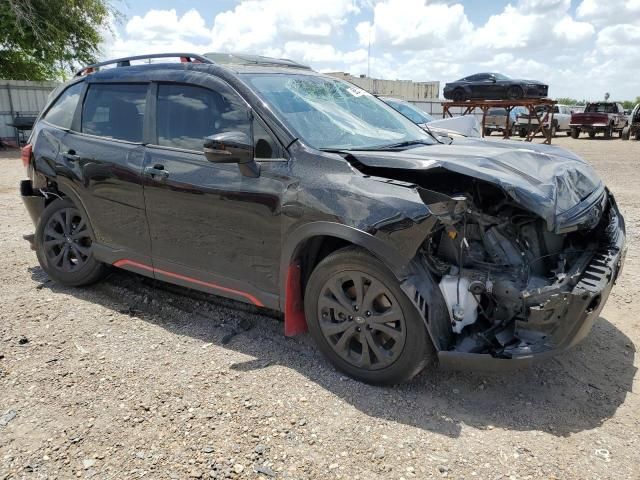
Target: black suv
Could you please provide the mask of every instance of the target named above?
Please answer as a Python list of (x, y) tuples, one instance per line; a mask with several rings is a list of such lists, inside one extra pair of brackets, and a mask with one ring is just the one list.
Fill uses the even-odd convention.
[(623, 263), (625, 227), (613, 197), (591, 167), (575, 155), (557, 147), (467, 138), (436, 139), (377, 98), (351, 84), (320, 74), (294, 62), (260, 57), (176, 54), (183, 62), (130, 65), (132, 58), (92, 65), (54, 93), (37, 122), (23, 157), (29, 178), (21, 183), (22, 198), (37, 228), (31, 239), (40, 263), (50, 277), (65, 285), (80, 286), (99, 280), (110, 265), (159, 279), (284, 312), (286, 335), (310, 330), (321, 351), (340, 369), (366, 382), (390, 383), (411, 379), (433, 358), (448, 366), (498, 367), (530, 360), (569, 348), (587, 335), (603, 306)]

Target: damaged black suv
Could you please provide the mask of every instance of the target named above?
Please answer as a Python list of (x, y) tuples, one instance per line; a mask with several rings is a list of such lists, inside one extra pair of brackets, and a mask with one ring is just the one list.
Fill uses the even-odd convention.
[(432, 136), (375, 97), (357, 87), (286, 60), (230, 55), (166, 54), (153, 57), (180, 57), (182, 61), (132, 65), (136, 57), (89, 66), (54, 93), (38, 121), (22, 157), (30, 177), (21, 184), (22, 198), (37, 228), (31, 239), (42, 267), (53, 280), (75, 287), (97, 281), (110, 266), (284, 312), (286, 335), (310, 331), (321, 350), (341, 371), (372, 384), (407, 381), (436, 357), (442, 365), (495, 367), (523, 363), (564, 350), (584, 338), (599, 315), (623, 264), (625, 235), (624, 222), (613, 197), (591, 167), (575, 155), (560, 148), (516, 142)]

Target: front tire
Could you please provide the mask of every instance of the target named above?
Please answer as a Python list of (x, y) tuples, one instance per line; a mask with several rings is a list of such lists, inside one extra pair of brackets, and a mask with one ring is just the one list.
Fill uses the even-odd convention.
[(403, 292), (396, 277), (375, 257), (360, 248), (349, 247), (333, 253), (321, 261), (310, 276), (305, 292), (305, 313), (309, 330), (319, 348), (337, 368), (355, 379), (374, 384), (394, 384), (409, 380), (421, 371), (429, 362), (434, 354), (434, 349), (423, 322), (416, 309)]
[(70, 200), (66, 198), (60, 198), (55, 200), (45, 208), (37, 224), (35, 235), (35, 247), (38, 260), (44, 271), (53, 279), (65, 286), (81, 286), (93, 283), (100, 279), (106, 272), (106, 266), (94, 258), (92, 246), (94, 235), (86, 213), (82, 208), (77, 206)]

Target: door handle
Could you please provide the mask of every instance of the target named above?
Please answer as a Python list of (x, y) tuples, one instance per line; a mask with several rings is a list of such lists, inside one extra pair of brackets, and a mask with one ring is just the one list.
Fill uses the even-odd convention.
[(145, 173), (153, 178), (166, 179), (169, 175), (169, 171), (165, 170), (163, 165), (159, 164), (155, 164), (157, 165), (145, 167), (144, 170)]
[(76, 154), (75, 150), (71, 149), (67, 151), (68, 152), (62, 154), (63, 158), (73, 162), (80, 160), (80, 156)]

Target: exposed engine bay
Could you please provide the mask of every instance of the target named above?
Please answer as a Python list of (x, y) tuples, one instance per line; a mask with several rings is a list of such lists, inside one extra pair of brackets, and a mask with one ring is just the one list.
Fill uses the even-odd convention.
[[(501, 354), (506, 349), (544, 342), (545, 329), (530, 329), (527, 323), (539, 309), (543, 317), (558, 316), (559, 309), (545, 310), (545, 306), (566, 296), (597, 251), (599, 236), (596, 229), (584, 229), (565, 234), (550, 232), (543, 219), (521, 208), (499, 188), (474, 179), (462, 183), (459, 177), (448, 183), (445, 176), (437, 176), (429, 186), (450, 198), (448, 206), (432, 204), (432, 209), (438, 217), (438, 224), (425, 240), (420, 253), (421, 260), (437, 281), (447, 306), (455, 350), (460, 352)], [(424, 197), (425, 203), (433, 202), (433, 190)]]

